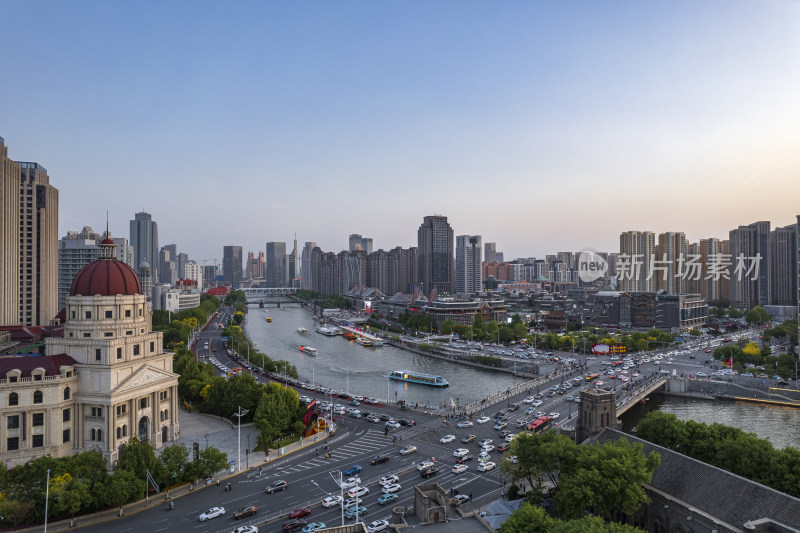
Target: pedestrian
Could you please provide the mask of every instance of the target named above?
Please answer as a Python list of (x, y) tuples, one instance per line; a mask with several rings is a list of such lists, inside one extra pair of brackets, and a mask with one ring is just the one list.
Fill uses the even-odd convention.
[(316, 456), (319, 456), (319, 449), (317, 449), (319, 448), (315, 449), (315, 452)]
[(221, 486), (220, 485), (220, 481), (221, 480), (217, 479), (216, 484), (217, 487)]
[(262, 467), (260, 465), (258, 469), (258, 474), (260, 475), (262, 471)]

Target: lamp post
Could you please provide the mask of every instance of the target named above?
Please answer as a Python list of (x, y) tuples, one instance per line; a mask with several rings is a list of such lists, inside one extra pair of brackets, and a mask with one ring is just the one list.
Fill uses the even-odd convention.
[(341, 522), (342, 528), (344, 525), (344, 498), (343, 476), (341, 471), (335, 471), (338, 475), (338, 481), (334, 476), (334, 472), (329, 472), (329, 474), (334, 481), (340, 486), (340, 491), (341, 495), (340, 498), (341, 518)]
[(241, 460), (240, 462), (241, 454), (241, 417), (247, 414), (250, 410), (243, 409), (240, 405), (237, 412), (232, 415), (237, 416), (239, 424), (238, 425), (238, 440), (237, 453), (238, 451), (237, 465), (238, 471), (241, 471)]
[(208, 441), (209, 435), (207, 432), (204, 436), (206, 440), (206, 449), (208, 449)]

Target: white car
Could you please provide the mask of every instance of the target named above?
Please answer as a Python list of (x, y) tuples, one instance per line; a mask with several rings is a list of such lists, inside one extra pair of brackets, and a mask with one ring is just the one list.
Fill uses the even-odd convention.
[(226, 511), (224, 507), (212, 507), (203, 513), (199, 515), (198, 519), (202, 522), (216, 517), (224, 515)]
[(473, 426), (473, 423), (470, 421), (466, 420), (458, 423), (457, 426), (459, 428), (468, 428)]
[(468, 468), (466, 464), (457, 464), (452, 467), (452, 473), (457, 473), (455, 474), (461, 473), (467, 470)]
[(480, 440), (479, 445), (482, 447), (493, 443), (493, 440), (491, 439), (485, 439), (481, 441)]
[(479, 462), (484, 462), (489, 460), (490, 456), (488, 452), (484, 451), (483, 451), (479, 453), (477, 458)]
[(416, 467), (418, 471), (421, 471), (434, 467), (434, 463), (429, 461), (424, 461), (419, 463)]
[(455, 450), (453, 454), (456, 457), (463, 457), (469, 454), (469, 450), (467, 449), (462, 448)]
[(536, 400), (530, 404), (534, 407), (537, 407), (543, 404), (542, 400)]
[(440, 443), (449, 443), (455, 440), (455, 436), (450, 434), (444, 436), (440, 439)]
[(489, 422), (491, 419), (487, 416), (482, 416), (475, 421), (479, 424), (483, 424)]
[(397, 483), (399, 482), (399, 477), (396, 475), (387, 475), (380, 478), (379, 483), (382, 485)]
[(561, 415), (557, 412), (552, 412), (547, 416), (549, 416), (553, 419), (558, 419), (560, 416)]
[(330, 496), (322, 499), (322, 506), (326, 508), (332, 507), (341, 504), (342, 500), (341, 496)]
[(348, 498), (357, 498), (355, 497), (361, 498), (369, 493), (369, 488), (361, 486), (356, 488), (355, 487), (350, 489), (347, 494)]
[(493, 462), (489, 461), (488, 462), (484, 462), (480, 463), (477, 467), (478, 471), (484, 472), (495, 468), (496, 466), (497, 465)]
[(482, 451), (487, 453), (495, 450), (495, 446), (491, 444), (489, 444), (482, 447)]
[(417, 447), (413, 445), (409, 445), (404, 447), (399, 451), (400, 455), (405, 455), (416, 452), (417, 451)]
[(536, 399), (532, 396), (528, 396), (530, 397), (526, 397), (523, 401), (523, 403), (528, 404), (532, 404), (535, 400)]
[(376, 533), (384, 530), (388, 528), (389, 522), (386, 520), (377, 520), (372, 522), (368, 525), (366, 527), (368, 533)]
[(399, 422), (392, 420), (386, 422), (385, 426), (388, 428), (393, 429), (397, 429), (401, 427), (401, 425)]
[(341, 487), (343, 489), (349, 489), (358, 485), (362, 482), (361, 481), (359, 477), (352, 477), (343, 481)]
[(258, 533), (258, 528), (255, 526), (249, 525), (247, 526), (241, 526), (232, 531), (234, 532), (232, 533)]
[(506, 443), (511, 443), (518, 435), (517, 433), (513, 433), (508, 435), (504, 439)]
[(401, 489), (401, 485), (397, 483), (393, 483), (391, 484), (387, 484), (383, 486), (382, 491), (385, 494), (393, 493), (398, 491)]

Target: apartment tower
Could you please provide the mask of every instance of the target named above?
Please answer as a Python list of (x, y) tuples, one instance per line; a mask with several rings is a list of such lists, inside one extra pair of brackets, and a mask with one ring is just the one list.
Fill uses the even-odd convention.
[(223, 278), (226, 283), (231, 283), (233, 288), (239, 288), (242, 280), (242, 246), (224, 246), (223, 255)]
[(419, 277), (424, 294), (428, 295), (434, 290), (439, 294), (451, 294), (455, 291), (454, 274), (454, 233), (447, 220), (446, 216), (434, 215), (425, 217), (418, 231), (418, 261)]
[(634, 292), (655, 292), (656, 286), (654, 277), (650, 276), (651, 268), (651, 262), (655, 253), (655, 238), (653, 233), (648, 231), (631, 231), (620, 234), (620, 253), (617, 259), (617, 272), (620, 290)]
[(456, 237), (456, 255), (455, 259), (456, 273), (456, 293), (463, 294), (474, 294), (479, 293), (482, 289), (482, 271), (481, 267), (482, 263), (481, 258), (482, 253), (481, 240), (481, 236), (460, 235)]
[(157, 223), (152, 220), (152, 216), (145, 212), (135, 213), (135, 219), (130, 221), (130, 242), (134, 249), (135, 256), (135, 269), (140, 279), (142, 278), (144, 267), (149, 268), (149, 277), (153, 280), (158, 280), (158, 263), (159, 255)]

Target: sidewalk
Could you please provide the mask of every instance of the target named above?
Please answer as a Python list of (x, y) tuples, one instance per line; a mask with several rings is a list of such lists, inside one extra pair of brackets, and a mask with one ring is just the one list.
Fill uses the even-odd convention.
[[(227, 420), (215, 416), (181, 411), (180, 417), (181, 429), (181, 438), (176, 442), (186, 444), (192, 458), (192, 442), (198, 442), (202, 449), (208, 440), (208, 445), (216, 447), (227, 454), (229, 462), (237, 459), (238, 426)], [(246, 468), (245, 452), (247, 445), (245, 436), (248, 432), (251, 436), (251, 445), (255, 445), (257, 431), (252, 424), (243, 424), (241, 429), (242, 439), (242, 470), (233, 474), (227, 469), (215, 474), (211, 479), (223, 481), (310, 446), (314, 446), (330, 436), (321, 434), (317, 440), (313, 438), (305, 439), (303, 443), (296, 442), (285, 447), (285, 452), (282, 456), (278, 450), (270, 450), (269, 454), (262, 452), (249, 453), (250, 469)], [(199, 485), (185, 483), (163, 490), (160, 494), (152, 495), (149, 499), (149, 506), (146, 498), (123, 506), (123, 517), (162, 505), (167, 501), (176, 499), (215, 484), (206, 485), (205, 480), (201, 480)], [(68, 519), (48, 523), (48, 531), (66, 531), (113, 521), (119, 518), (119, 509), (115, 508), (76, 517), (72, 528)], [(19, 532), (43, 532), (43, 524), (37, 526), (15, 530)]]

